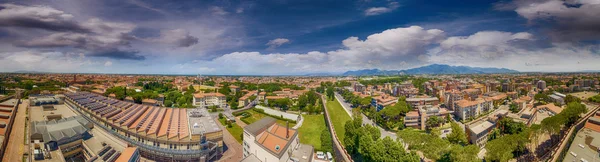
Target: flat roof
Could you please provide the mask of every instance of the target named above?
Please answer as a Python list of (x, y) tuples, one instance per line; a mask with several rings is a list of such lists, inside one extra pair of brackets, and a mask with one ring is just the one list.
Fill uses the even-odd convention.
[(290, 158), (292, 158), (300, 162), (308, 162), (312, 160), (314, 149), (314, 147), (310, 145), (303, 144), (299, 144), (298, 148), (294, 149)]
[(188, 124), (192, 134), (197, 134), (210, 133), (215, 132), (222, 131), (221, 129), (210, 115), (207, 109), (203, 108), (198, 108), (194, 109), (187, 109)]
[(494, 126), (495, 124), (490, 122), (486, 120), (486, 121), (478, 123), (471, 125), (469, 125), (470, 130), (474, 133), (477, 134), (479, 134), (488, 129)]
[(600, 148), (600, 133), (592, 130), (588, 128), (582, 128), (576, 135), (563, 161), (582, 161), (581, 159), (592, 162), (593, 161), (600, 161), (599, 153), (598, 152), (598, 148)]

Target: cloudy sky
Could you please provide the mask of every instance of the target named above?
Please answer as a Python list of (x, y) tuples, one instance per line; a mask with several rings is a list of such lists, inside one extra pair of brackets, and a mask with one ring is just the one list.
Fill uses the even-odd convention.
[(511, 1), (465, 0), (458, 1), (438, 0), (352, 0), (291, 0), (231, 1), (227, 0), (207, 1), (111, 0), (46, 0), (42, 1), (20, 0), (0, 0), (0, 72), (9, 72), (21, 70), (51, 72), (88, 73), (194, 74), (250, 75), (293, 75), (317, 73), (341, 73), (348, 70), (373, 69), (399, 70), (433, 64), (464, 65), (482, 67), (499, 67), (525, 71), (564, 72), (600, 69), (600, 0), (515, 0)]

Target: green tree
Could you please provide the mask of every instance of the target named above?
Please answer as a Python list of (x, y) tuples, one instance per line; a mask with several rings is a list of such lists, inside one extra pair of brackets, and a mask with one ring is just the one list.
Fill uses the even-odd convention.
[(171, 100), (165, 100), (164, 102), (164, 106), (167, 107), (172, 107), (173, 103)]
[(321, 132), (320, 141), (321, 139), (321, 147), (322, 151), (333, 152), (333, 143), (332, 138), (330, 132), (326, 129)]
[(464, 131), (456, 122), (452, 122), (451, 125), (452, 133), (450, 133), (447, 137), (448, 141), (455, 144), (463, 145), (463, 146), (467, 144), (468, 143), (465, 132)]
[(328, 87), (327, 90), (327, 96), (329, 100), (333, 100), (334, 98), (334, 87)]
[(431, 129), (438, 126), (442, 123), (443, 123), (442, 119), (440, 117), (436, 116), (433, 116), (429, 118), (426, 122), (427, 129)]
[(513, 113), (518, 113), (519, 111), (519, 106), (517, 104), (513, 103), (509, 105), (509, 110)]

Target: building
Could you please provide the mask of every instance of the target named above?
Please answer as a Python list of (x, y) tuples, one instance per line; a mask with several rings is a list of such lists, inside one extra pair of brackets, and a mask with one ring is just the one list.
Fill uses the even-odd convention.
[(202, 108), (191, 109), (177, 108), (168, 108), (128, 103), (121, 101), (107, 98), (96, 94), (83, 92), (65, 94), (65, 104), (70, 107), (96, 126), (110, 133), (110, 135), (125, 142), (130, 146), (138, 147), (140, 156), (155, 161), (209, 161), (222, 153), (223, 142), (222, 130), (217, 125), (206, 109)]
[(564, 99), (566, 98), (566, 95), (562, 94), (563, 93), (554, 92), (554, 93), (548, 96), (550, 100), (553, 100), (551, 101), (560, 105), (564, 105), (565, 103)]
[(425, 130), (426, 128), (426, 123), (428, 119), (434, 116), (437, 116), (442, 119), (446, 119), (446, 116), (451, 112), (444, 108), (440, 108), (439, 106), (427, 105), (423, 105), (425, 106), (420, 106), (416, 108), (416, 110), (409, 111), (406, 115), (404, 119), (405, 125), (407, 127), (412, 127), (418, 129)]
[(353, 87), (354, 87), (354, 91), (357, 92), (363, 92), (367, 89), (366, 88), (363, 84), (359, 83), (355, 83)]
[[(12, 99), (16, 96), (14, 95), (10, 95), (12, 96), (0, 96), (0, 102), (1, 100), (0, 107), (0, 159), (4, 155), (8, 145), (8, 141), (10, 138), (12, 129), (19, 106), (19, 100), (17, 99)], [(19, 94), (16, 95), (19, 96)]]
[(426, 96), (422, 97), (416, 97), (406, 98), (406, 102), (414, 108), (415, 107), (423, 105), (438, 105), (439, 103), (439, 99), (436, 97), (431, 97)]
[[(243, 143), (243, 153), (244, 161), (280, 162), (293, 161), (304, 161), (308, 162), (312, 161), (314, 149), (309, 145), (300, 144), (297, 130), (289, 128), (288, 126), (282, 126), (276, 123), (276, 119), (270, 117), (266, 117), (262, 119), (245, 127), (244, 126)], [(299, 154), (304, 155), (299, 158), (298, 157)]]
[(32, 122), (30, 128), (30, 141), (38, 141), (43, 143), (45, 148), (51, 151), (60, 149), (63, 157), (66, 159), (76, 155), (81, 152), (81, 147), (83, 140), (86, 140), (92, 137), (92, 136), (88, 131), (93, 128), (93, 124), (85, 119), (81, 116), (75, 116), (73, 117), (65, 118), (58, 120), (44, 121)]
[(240, 91), (240, 87), (239, 86), (231, 85), (229, 87), (230, 91), (234, 93), (235, 94), (239, 92)]
[(243, 96), (239, 98), (238, 103), (238, 107), (240, 107), (240, 108), (245, 106), (251, 103), (252, 101), (250, 100), (251, 96), (253, 96), (257, 95), (257, 92), (256, 91), (252, 91), (250, 92), (249, 92)]
[(478, 116), (480, 114), (486, 112), (491, 111), (493, 107), (493, 103), (492, 100), (480, 99), (474, 101), (466, 100), (465, 99), (455, 102), (455, 108), (454, 113), (459, 119), (464, 120), (470, 118), (474, 118)]
[(115, 162), (139, 162), (140, 160), (139, 150), (135, 147), (126, 147), (123, 152), (118, 157)]
[(546, 87), (546, 82), (543, 80), (539, 80), (538, 82), (537, 80), (536, 87), (539, 91), (543, 91)]
[(221, 108), (225, 108), (226, 106), (226, 96), (220, 93), (196, 93), (195, 95), (194, 93), (193, 104), (194, 106), (201, 107), (217, 106)]
[(600, 112), (595, 112), (595, 114), (589, 118), (583, 127), (579, 131), (574, 138), (572, 143), (571, 143), (567, 153), (565, 155), (563, 161), (578, 161), (585, 162), (600, 161)]
[(468, 135), (470, 143), (475, 144), (481, 148), (484, 147), (488, 140), (488, 135), (491, 131), (492, 129), (496, 127), (496, 124), (486, 120), (486, 121), (477, 122), (468, 126), (467, 129)]
[(394, 104), (398, 102), (398, 99), (395, 97), (385, 95), (381, 95), (381, 96), (372, 97), (371, 105), (376, 108), (377, 111), (379, 111), (383, 109), (386, 106)]

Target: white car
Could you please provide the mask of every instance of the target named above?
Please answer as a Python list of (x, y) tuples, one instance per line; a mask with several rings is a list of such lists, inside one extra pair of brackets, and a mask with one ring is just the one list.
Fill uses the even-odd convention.
[(324, 152), (318, 151), (317, 154), (316, 153), (318, 159), (325, 160), (326, 158), (326, 156)]
[(329, 152), (326, 153), (327, 157), (327, 160), (332, 161), (333, 159), (333, 157), (331, 153)]

